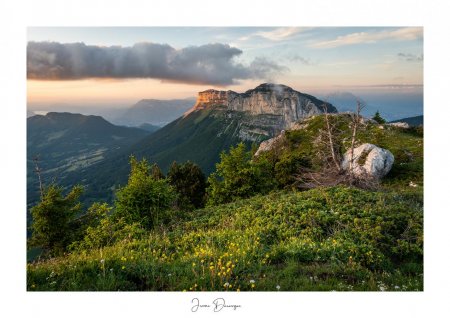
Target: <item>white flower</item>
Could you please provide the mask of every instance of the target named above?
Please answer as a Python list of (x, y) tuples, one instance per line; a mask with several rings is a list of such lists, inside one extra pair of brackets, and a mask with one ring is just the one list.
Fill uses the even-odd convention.
[(170, 272), (168, 275), (169, 277), (173, 275), (171, 274)]
[(410, 187), (417, 187), (417, 184), (413, 183), (415, 182), (410, 181), (409, 184)]
[(224, 287), (228, 287), (230, 285), (227, 281), (224, 285)]
[(278, 290), (280, 290), (281, 286), (280, 288), (280, 285), (277, 285), (276, 288)]
[(105, 261), (106, 260), (102, 259), (99, 261), (103, 264)]
[(255, 283), (255, 280), (251, 279), (253, 280), (250, 280), (250, 283), (253, 284)]
[(400, 287), (396, 285), (394, 288), (397, 289), (401, 288)]

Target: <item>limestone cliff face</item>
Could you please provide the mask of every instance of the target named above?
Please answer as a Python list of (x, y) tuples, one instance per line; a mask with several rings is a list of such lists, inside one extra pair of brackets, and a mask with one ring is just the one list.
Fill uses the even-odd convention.
[(211, 89), (199, 93), (196, 104), (191, 111), (213, 107), (222, 107), (232, 111), (247, 112), (252, 115), (272, 115), (278, 117), (281, 125), (280, 129), (286, 129), (291, 127), (297, 120), (316, 114), (323, 113), (323, 105), (326, 105), (328, 112), (332, 113), (337, 112), (335, 107), (312, 96), (298, 92), (287, 86), (283, 85), (265, 83), (260, 85), (254, 89), (252, 89), (240, 94), (233, 91), (219, 91)]

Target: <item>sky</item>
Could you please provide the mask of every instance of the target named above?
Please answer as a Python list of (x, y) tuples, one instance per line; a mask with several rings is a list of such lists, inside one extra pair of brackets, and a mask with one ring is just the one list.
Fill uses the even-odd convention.
[(423, 95), (423, 28), (417, 27), (184, 27), (28, 27), (27, 64), (27, 98), (29, 107), (64, 103), (81, 105), (104, 104), (130, 105), (144, 98), (168, 99), (194, 97), (200, 91), (211, 88), (243, 92), (265, 82), (284, 84), (302, 92), (319, 95), (340, 91), (373, 96), (399, 95), (414, 96), (421, 100)]

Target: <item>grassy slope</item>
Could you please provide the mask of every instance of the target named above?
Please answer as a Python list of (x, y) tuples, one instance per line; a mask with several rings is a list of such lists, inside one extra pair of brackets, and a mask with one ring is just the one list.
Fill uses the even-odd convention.
[[(371, 192), (338, 187), (326, 189), (317, 189), (304, 192), (282, 192), (225, 205), (196, 211), (180, 223), (172, 225), (170, 230), (151, 232), (148, 237), (126, 241), (105, 249), (72, 254), (67, 257), (28, 265), (28, 290), (226, 290), (225, 283), (231, 284), (233, 290), (275, 290), (277, 285), (286, 290), (422, 290), (422, 241), (423, 205), (419, 189), (415, 189), (400, 195), (388, 192)], [(255, 280), (253, 288), (250, 280)]]
[[(152, 231), (148, 235), (98, 250), (76, 253), (68, 256), (28, 265), (27, 290), (257, 290), (275, 290), (278, 284), (282, 290), (423, 290), (423, 193), (423, 138), (414, 130), (405, 130), (368, 125), (360, 133), (361, 142), (368, 141), (389, 149), (396, 158), (395, 164), (379, 191), (365, 191), (340, 187), (297, 192), (282, 191), (229, 204), (195, 211), (179, 219), (166, 228)], [(319, 116), (311, 122), (307, 130), (288, 132), (289, 145), (283, 156), (311, 156), (315, 149), (311, 145), (318, 128), (323, 124)], [(410, 181), (416, 183), (418, 187), (408, 187)]]

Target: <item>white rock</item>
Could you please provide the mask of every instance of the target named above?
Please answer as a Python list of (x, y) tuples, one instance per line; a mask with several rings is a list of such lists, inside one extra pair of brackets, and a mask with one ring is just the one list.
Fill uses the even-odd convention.
[(278, 144), (282, 142), (285, 138), (285, 132), (283, 129), (279, 135), (273, 138), (266, 140), (262, 142), (261, 143), (258, 149), (255, 154), (255, 156), (257, 156), (264, 152), (268, 151), (272, 149)]
[(405, 128), (405, 129), (410, 127), (408, 123), (404, 122), (396, 122), (394, 123), (388, 123), (388, 125), (400, 128)]
[[(353, 162), (353, 172), (356, 177), (368, 177), (380, 179), (386, 175), (391, 169), (394, 162), (394, 156), (390, 151), (376, 146), (372, 144), (366, 143), (354, 149)], [(351, 148), (345, 154), (341, 165), (342, 169), (347, 171), (350, 169), (351, 153)]]

